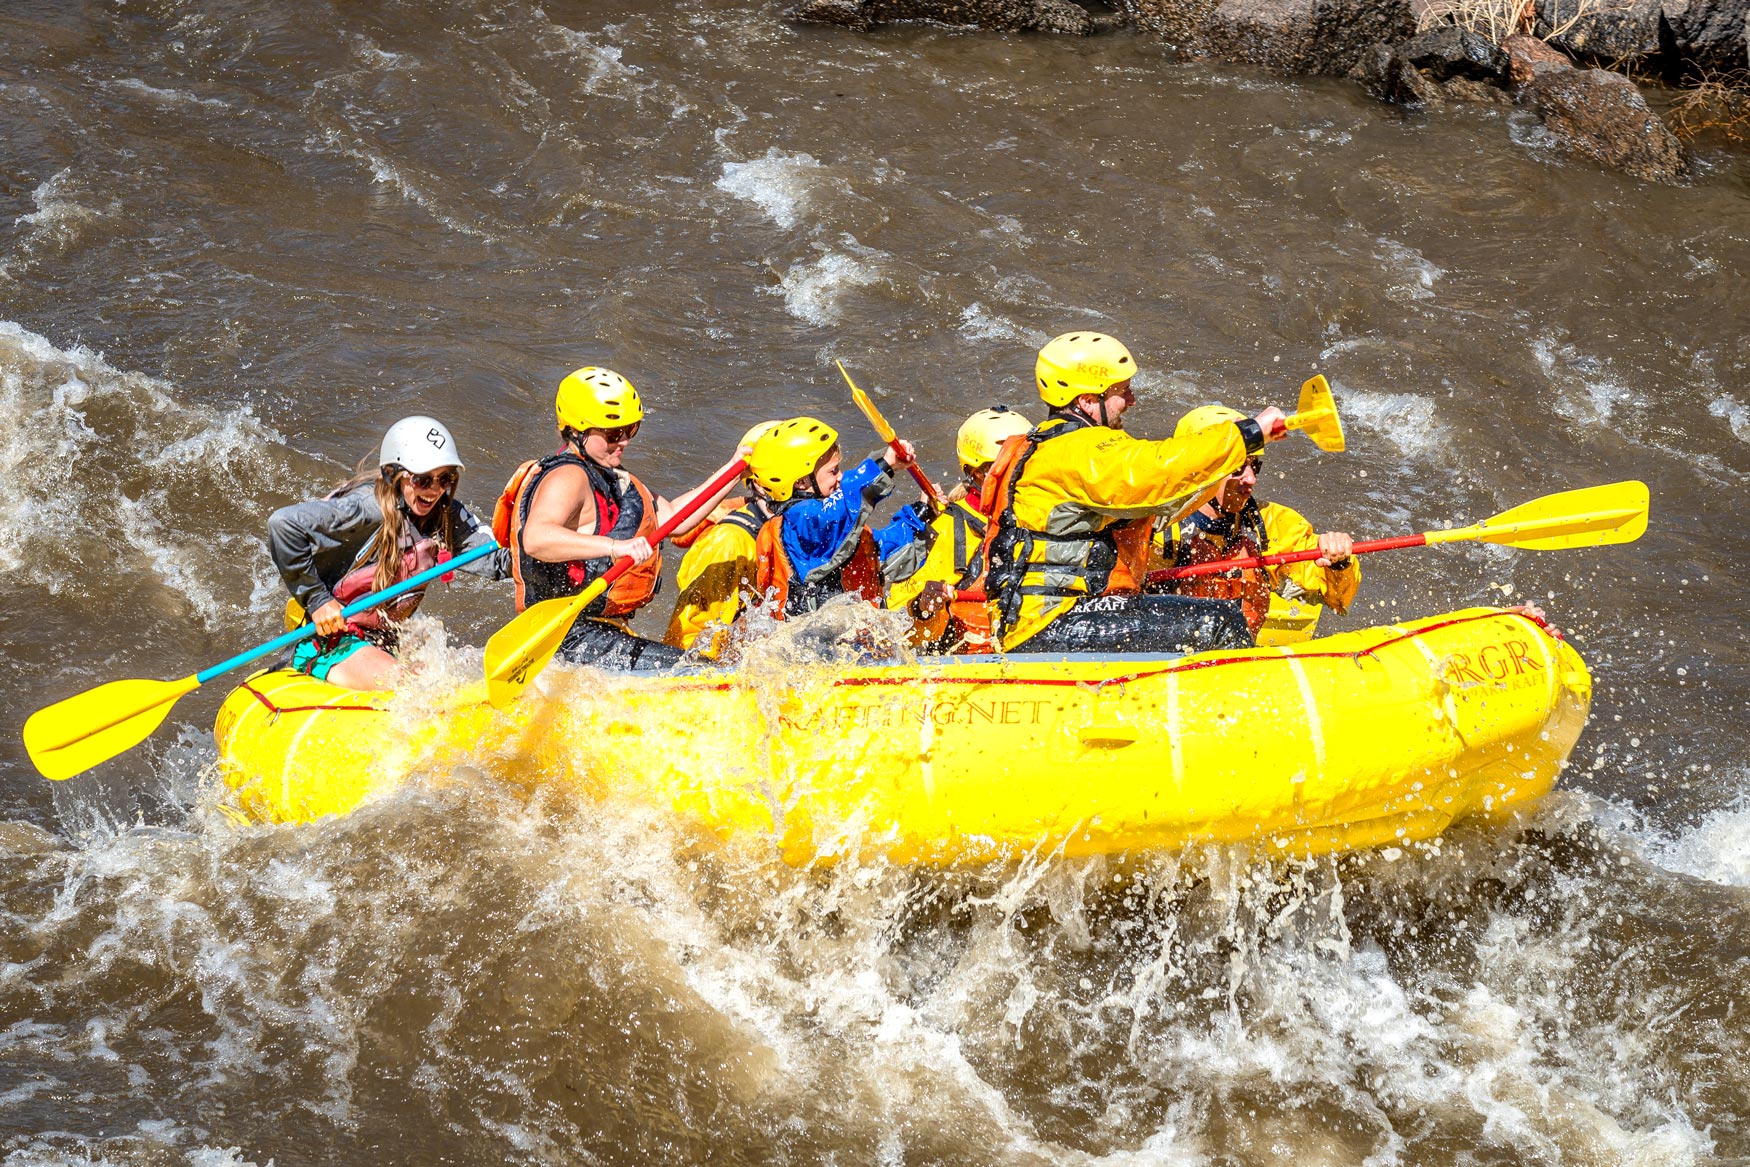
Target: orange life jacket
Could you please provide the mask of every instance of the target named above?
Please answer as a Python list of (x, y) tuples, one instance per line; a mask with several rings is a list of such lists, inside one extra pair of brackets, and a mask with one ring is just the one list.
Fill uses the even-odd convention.
[(987, 653), (992, 651), (990, 616), (984, 593), (986, 575), (983, 542), (989, 527), (988, 517), (979, 511), (980, 498), (955, 502), (948, 512), (953, 521), (954, 562), (962, 571), (954, 586), (956, 596), (949, 607), (946, 631), (950, 640), (958, 643), (960, 653)]
[(760, 595), (769, 597), (774, 616), (779, 619), (801, 615), (818, 607), (825, 600), (836, 594), (858, 594), (877, 606), (883, 601), (883, 580), (880, 560), (872, 534), (866, 525), (860, 525), (855, 533), (856, 546), (834, 578), (797, 587), (793, 568), (783, 547), (781, 535), (783, 516), (779, 514), (762, 525), (756, 538), (756, 562), (755, 585)]
[[(612, 557), (551, 563), (528, 556), (522, 545), (523, 530), (536, 489), (548, 473), (562, 465), (580, 465), (588, 475), (595, 507), (595, 530), (583, 532), (623, 541), (641, 536), (652, 540), (657, 527), (655, 498), (635, 476), (624, 474), (632, 490), (625, 489), (616, 474), (567, 450), (522, 464), (508, 481), (494, 509), (494, 532), (503, 546), (510, 547), (517, 611), (547, 599), (577, 594), (612, 565)], [(585, 609), (585, 616), (620, 617), (630, 615), (652, 599), (658, 590), (662, 563), (658, 554), (620, 575), (603, 596)]]
[[(1269, 543), (1260, 508), (1250, 499), (1239, 515), (1225, 521), (1199, 509), (1170, 531), (1175, 566), (1187, 566), (1221, 560), (1265, 555)], [(1174, 594), (1238, 602), (1254, 637), (1268, 616), (1271, 584), (1266, 568), (1247, 568), (1171, 581)]]

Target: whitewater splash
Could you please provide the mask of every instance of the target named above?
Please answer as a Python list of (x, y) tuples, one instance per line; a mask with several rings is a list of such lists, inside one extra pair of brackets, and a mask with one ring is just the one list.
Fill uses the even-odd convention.
[(1402, 457), (1419, 461), (1438, 459), (1450, 445), (1450, 429), (1440, 420), (1434, 400), (1423, 394), (1369, 391), (1338, 384), (1334, 393), (1345, 423), (1369, 430), (1395, 448)]
[[(213, 410), (182, 405), (168, 383), (115, 369), (97, 354), (78, 345), (66, 351), (15, 323), (0, 321), (0, 409), (16, 421), (0, 437), (0, 580), (28, 573), (30, 587), (57, 593), (89, 587), (94, 579), (155, 576), (161, 586), (182, 599), (209, 628), (230, 625), (242, 614), (261, 612), (273, 579), (260, 530), (265, 499), (284, 489), (283, 440), (246, 409)], [(239, 578), (216, 577), (209, 568), (216, 554), (248, 568)]]
[[(119, 1115), (179, 1060), (199, 1058), (213, 1072), (179, 1080), (180, 1109), (210, 1110), (249, 1096), (272, 1128), (335, 1133), (405, 1111), (438, 1115), (445, 1140), (506, 1155), (771, 1159), (804, 1133), (813, 1152), (890, 1161), (1219, 1164), (1233, 1145), (1293, 1147), (1299, 1163), (1423, 1164), (1431, 1146), (1553, 1161), (1689, 1165), (1709, 1154), (1704, 1080), (1671, 1076), (1667, 1034), (1627, 1032), (1577, 999), (1632, 989), (1636, 969), (1614, 943), (1617, 865), (1587, 842), (1589, 828), (1549, 814), (1532, 834), (1464, 829), (1436, 842), (1333, 861), (1261, 862), (1242, 850), (1212, 849), (1119, 862), (1032, 855), (1008, 864), (929, 874), (847, 855), (831, 868), (786, 868), (767, 847), (700, 840), (636, 801), (574, 798), (482, 780), (465, 769), (410, 785), (346, 818), (289, 830), (236, 829), (211, 803), (194, 806), (185, 830), (105, 832), (74, 848), (9, 835), (0, 907), (24, 921), (33, 959), (0, 967), (0, 1005), (36, 999), (31, 1025), (0, 1032), (0, 1055), (42, 1071), (45, 1091), (96, 1077), (114, 1084), (74, 1105), (111, 1137), (68, 1144), (104, 1153), (152, 1137), (190, 1157), (223, 1153), (196, 1128), (147, 1129)], [(31, 907), (32, 888), (53, 889), (53, 910)], [(644, 1112), (638, 1124), (603, 1121), (629, 1107)], [(31, 1100), (0, 1097), (0, 1115)]]

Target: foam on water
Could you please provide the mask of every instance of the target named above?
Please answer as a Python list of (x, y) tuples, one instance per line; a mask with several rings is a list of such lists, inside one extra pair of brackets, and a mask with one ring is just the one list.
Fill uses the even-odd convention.
[(1548, 334), (1532, 339), (1531, 350), (1537, 365), (1556, 390), (1555, 403), (1557, 411), (1576, 422), (1602, 425), (1610, 422), (1618, 409), (1625, 404), (1635, 403), (1634, 393), (1614, 375), (1605, 362), (1581, 352), (1572, 345)]
[(1346, 425), (1352, 424), (1374, 432), (1389, 442), (1405, 457), (1419, 459), (1437, 459), (1448, 446), (1449, 429), (1439, 418), (1433, 398), (1413, 393), (1370, 392), (1339, 384), (1333, 389)]
[(790, 153), (772, 146), (763, 158), (725, 163), (715, 186), (722, 191), (757, 207), (780, 228), (788, 230), (796, 226), (821, 200), (834, 191), (848, 193), (848, 187), (842, 180), (833, 178), (816, 158), (806, 153)]
[(1430, 262), (1416, 250), (1396, 240), (1381, 237), (1375, 240), (1379, 249), (1374, 255), (1384, 266), (1388, 280), (1387, 295), (1396, 300), (1418, 301), (1432, 299), (1436, 280), (1444, 274), (1443, 270)]
[(991, 312), (981, 303), (975, 301), (962, 310), (959, 331), (967, 339), (978, 341), (1018, 342), (1031, 347), (1040, 347), (1051, 338), (1039, 329), (1023, 326), (1007, 316)]
[(1643, 831), (1641, 835), (1647, 858), (1665, 869), (1730, 887), (1750, 888), (1750, 805), (1741, 804), (1712, 812), (1692, 827), (1669, 835)]
[(885, 254), (856, 246), (853, 239), (844, 242), (855, 249), (855, 254), (832, 250), (825, 251), (812, 261), (796, 264), (781, 273), (779, 291), (784, 299), (786, 311), (798, 319), (823, 328), (836, 324), (844, 317), (844, 297), (856, 290), (884, 282), (878, 264)]
[(218, 99), (204, 98), (188, 91), (155, 87), (137, 78), (127, 78), (116, 80), (107, 80), (102, 83), (107, 87), (129, 92), (161, 104), (176, 106), (194, 106), (223, 109), (228, 107), (226, 102)]
[(1736, 437), (1741, 441), (1750, 442), (1750, 407), (1729, 395), (1721, 395), (1710, 402), (1709, 413), (1713, 416), (1725, 420)]
[(75, 246), (96, 227), (118, 215), (119, 203), (102, 199), (86, 189), (69, 166), (57, 172), (31, 190), (31, 197), (36, 209), (18, 217), (15, 224), (26, 229), (18, 242), (15, 256), (0, 258), (0, 279), (16, 278), (42, 259), (63, 253)]
[[(239, 606), (217, 582), (215, 550), (231, 565), (247, 564), (249, 584), (260, 597), (262, 579), (271, 574), (260, 532), (260, 497), (281, 487), (276, 459), (263, 453), (284, 442), (245, 409), (215, 411), (182, 406), (167, 383), (117, 370), (83, 346), (65, 350), (14, 323), (0, 321), (0, 408), (17, 421), (0, 435), (0, 578), (28, 571), (32, 586), (55, 592), (82, 587), (112, 572), (147, 567), (187, 601), (210, 628), (237, 618)], [(207, 530), (189, 530), (190, 517), (199, 515)]]
[(594, 95), (624, 93), (630, 83), (635, 82), (642, 71), (636, 66), (625, 63), (621, 46), (609, 42), (609, 38), (617, 37), (622, 32), (621, 26), (607, 25), (598, 34), (580, 31), (558, 25), (552, 25), (565, 52), (585, 66), (581, 82), (584, 92)]

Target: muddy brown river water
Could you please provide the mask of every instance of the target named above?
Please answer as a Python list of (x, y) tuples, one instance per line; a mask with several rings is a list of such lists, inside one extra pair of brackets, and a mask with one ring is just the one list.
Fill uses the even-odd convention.
[[(1750, 566), (1749, 186), (1744, 155), (1704, 154), (1691, 186), (1649, 187), (1559, 157), (1527, 114), (1491, 109), (1416, 115), (1370, 103), (1350, 86), (1187, 62), (1125, 32), (1084, 40), (786, 27), (770, 5), (273, 4), (218, 0), (15, 0), (0, 9), (0, 941), (0, 1163), (15, 1164), (409, 1163), (1724, 1164), (1750, 1161), (1750, 649), (1735, 584)], [(1515, 828), (1459, 827), (1435, 845), (1295, 865), (1222, 852), (921, 873), (869, 863), (793, 871), (758, 849), (697, 848), (649, 810), (512, 792), (463, 772), (428, 776), (342, 820), (276, 830), (232, 826), (210, 770), (219, 682), (182, 701), (152, 742), (65, 784), (37, 777), (17, 737), (31, 709), (108, 679), (186, 675), (273, 635), (282, 594), (264, 551), (265, 515), (336, 480), (405, 412), (441, 416), (468, 454), (462, 497), (485, 508), (510, 469), (550, 444), (552, 386), (578, 364), (609, 363), (640, 386), (650, 413), (630, 463), (670, 493), (696, 483), (761, 418), (815, 412), (872, 446), (831, 365), (842, 358), (946, 477), (958, 420), (992, 401), (1029, 408), (1032, 350), (1078, 326), (1124, 336), (1142, 364), (1132, 429), (1159, 437), (1193, 404), (1286, 405), (1314, 371), (1337, 384), (1350, 451), (1274, 446), (1263, 487), (1324, 526), (1376, 537), (1476, 519), (1546, 492), (1634, 477), (1652, 486), (1653, 527), (1632, 546), (1544, 555), (1471, 546), (1372, 557), (1350, 626), (1509, 598), (1538, 600), (1590, 661), (1598, 688), (1591, 721), (1558, 792)], [(470, 676), (508, 594), (467, 581), (428, 604), (428, 669)]]

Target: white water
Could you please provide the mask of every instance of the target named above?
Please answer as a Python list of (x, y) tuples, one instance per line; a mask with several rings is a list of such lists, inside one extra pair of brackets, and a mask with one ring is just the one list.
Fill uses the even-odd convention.
[[(79, 345), (66, 350), (11, 322), (0, 321), (0, 410), (16, 422), (0, 432), (0, 579), (28, 576), (31, 586), (57, 593), (111, 573), (136, 578), (143, 568), (209, 627), (234, 624), (239, 614), (259, 607), (260, 584), (270, 573), (260, 533), (260, 499), (281, 487), (283, 440), (245, 409), (212, 410), (181, 405), (169, 383), (115, 369), (99, 355)], [(216, 554), (250, 567), (250, 579), (223, 586), (208, 569)], [(189, 506), (199, 507), (207, 535), (195, 536), (180, 529)]]

